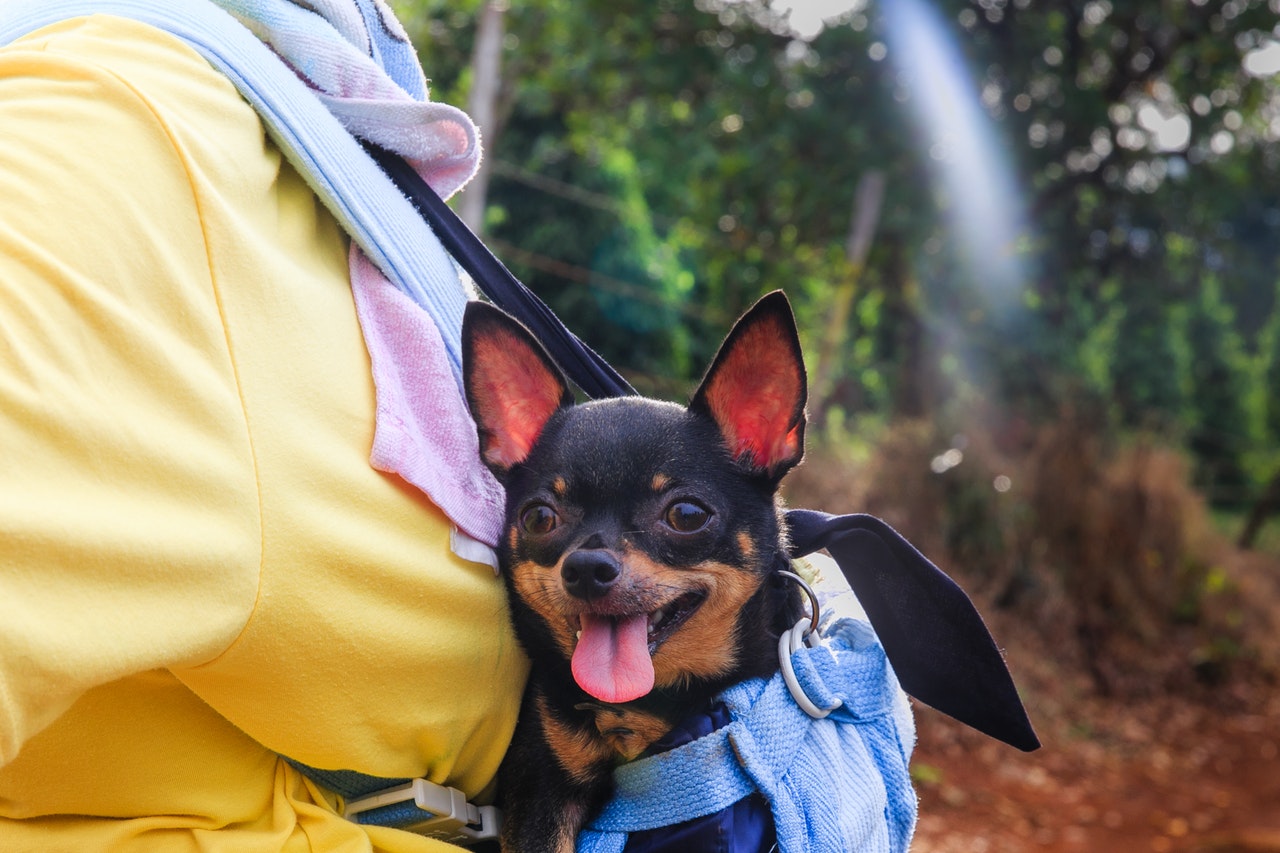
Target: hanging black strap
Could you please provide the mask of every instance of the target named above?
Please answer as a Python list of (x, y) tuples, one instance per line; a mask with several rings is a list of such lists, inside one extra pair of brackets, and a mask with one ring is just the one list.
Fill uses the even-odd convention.
[(1040, 746), (1001, 654), (972, 602), (961, 588), (887, 523), (865, 513), (837, 516), (801, 508), (786, 513), (794, 557), (825, 549), (835, 559), (867, 614), (904, 690), (911, 696), (992, 737), (1028, 752)]
[(527, 326), (571, 380), (589, 396), (595, 398), (634, 395), (636, 391), (600, 355), (586, 345), (566, 327), (544, 302), (509, 271), (409, 164), (398, 155), (364, 140), (365, 148), (428, 223), (445, 248), (495, 304)]

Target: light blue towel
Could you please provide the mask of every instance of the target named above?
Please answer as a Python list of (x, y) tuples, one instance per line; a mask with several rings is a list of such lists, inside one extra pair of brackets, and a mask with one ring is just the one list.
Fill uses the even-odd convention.
[(916, 798), (907, 773), (912, 734), (909, 716), (904, 723), (897, 680), (871, 627), (859, 619), (843, 618), (825, 627), (826, 641), (817, 648), (803, 648), (791, 655), (797, 678), (809, 698), (821, 708), (844, 703), (824, 719), (812, 719), (797, 706), (779, 673), (769, 680), (757, 679), (731, 687), (720, 696), (730, 711), (731, 724), (705, 737), (664, 753), (624, 765), (615, 771), (616, 793), (600, 815), (578, 836), (577, 853), (622, 853), (629, 832), (658, 828), (716, 812), (756, 790), (764, 795), (770, 804), (782, 853), (906, 853), (916, 819)]

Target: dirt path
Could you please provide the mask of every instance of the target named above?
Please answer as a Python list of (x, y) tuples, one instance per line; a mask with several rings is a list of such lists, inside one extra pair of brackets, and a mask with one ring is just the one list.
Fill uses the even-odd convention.
[[(1241, 664), (1221, 670), (1222, 683), (1161, 690), (1156, 676), (1145, 678), (1145, 700), (1099, 698), (1077, 651), (1051, 631), (1052, 619), (1033, 626), (981, 601), (980, 606), (1004, 647), (1043, 748), (1027, 755), (989, 739), (928, 708), (916, 705), (919, 739), (913, 762), (921, 814), (912, 853), (1253, 853), (1280, 853), (1280, 557), (1232, 550), (1223, 554), (1234, 593), (1228, 601), (1240, 632)], [(1184, 654), (1172, 636), (1164, 649), (1171, 655)], [(1144, 684), (1144, 673), (1130, 672), (1131, 681)]]
[(1237, 687), (1214, 709), (1168, 700), (1118, 708), (1093, 700), (1078, 709), (1077, 724), (1040, 726), (1044, 748), (1026, 755), (970, 732), (930, 709), (918, 708), (920, 739), (914, 760), (922, 812), (912, 853), (1018, 853), (1022, 851), (1131, 853), (1280, 853), (1280, 695), (1271, 689)]

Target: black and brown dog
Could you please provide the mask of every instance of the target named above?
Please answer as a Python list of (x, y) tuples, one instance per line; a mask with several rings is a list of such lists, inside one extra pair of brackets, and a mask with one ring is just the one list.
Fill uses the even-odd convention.
[(704, 710), (716, 693), (735, 682), (776, 672), (778, 637), (795, 623), (802, 609), (797, 588), (776, 575), (786, 564), (786, 533), (777, 494), (780, 480), (803, 456), (806, 378), (795, 322), (786, 298), (779, 292), (763, 297), (732, 329), (687, 407), (639, 397), (614, 398), (577, 405), (559, 369), (527, 330), (500, 310), (478, 302), (468, 306), (463, 333), (465, 386), (485, 461), (507, 488), (507, 517), (499, 552), (517, 635), (532, 661), (530, 683), (513, 744), (502, 772), (505, 806), (503, 851), (572, 851), (578, 830), (609, 796), (613, 766), (640, 755), (684, 717)]

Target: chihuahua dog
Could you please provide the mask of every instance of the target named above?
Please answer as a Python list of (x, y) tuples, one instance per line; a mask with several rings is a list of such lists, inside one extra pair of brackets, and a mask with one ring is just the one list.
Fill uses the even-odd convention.
[(578, 830), (609, 799), (612, 768), (639, 756), (688, 715), (704, 711), (717, 693), (736, 682), (776, 672), (778, 639), (802, 614), (799, 591), (776, 573), (787, 566), (786, 532), (777, 492), (780, 480), (803, 456), (806, 380), (794, 317), (784, 295), (768, 294), (741, 318), (729, 334), (687, 407), (640, 397), (613, 398), (578, 404), (558, 367), (524, 327), (492, 305), (470, 303), (463, 324), (464, 382), (485, 462), (507, 489), (507, 513), (499, 554), (517, 636), (532, 662), (530, 681), (514, 740), (501, 772), (505, 807), (503, 851), (572, 851)]

